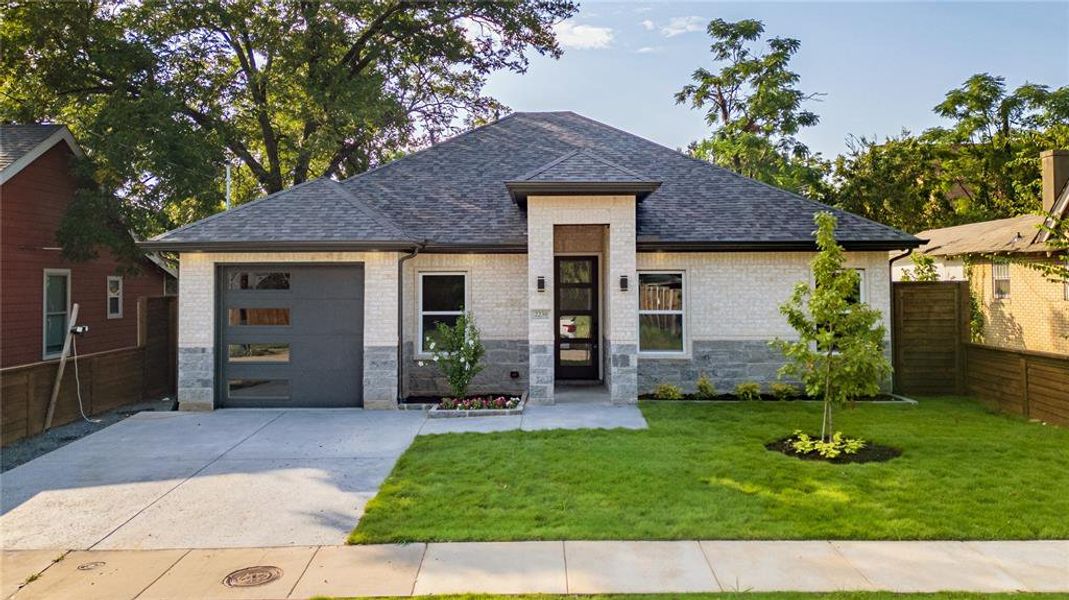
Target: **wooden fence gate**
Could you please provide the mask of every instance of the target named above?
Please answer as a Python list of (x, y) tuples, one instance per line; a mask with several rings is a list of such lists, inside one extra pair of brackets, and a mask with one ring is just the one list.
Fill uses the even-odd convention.
[(892, 330), (894, 382), (895, 391), (904, 394), (932, 395), (937, 394), (959, 394), (965, 391), (965, 356), (962, 344), (969, 337), (969, 290), (967, 282), (894, 282), (892, 286), (892, 307), (893, 313)]

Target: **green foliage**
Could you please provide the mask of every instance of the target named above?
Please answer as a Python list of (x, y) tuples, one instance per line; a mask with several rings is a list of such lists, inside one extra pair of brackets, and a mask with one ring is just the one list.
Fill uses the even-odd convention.
[(748, 401), (756, 401), (761, 399), (761, 387), (759, 383), (752, 381), (747, 381), (738, 384), (735, 386), (734, 391), (735, 395), (741, 400)]
[(706, 373), (701, 373), (696, 383), (696, 398), (706, 400), (715, 398), (717, 395), (717, 391), (713, 382)]
[(775, 382), (770, 385), (770, 390), (773, 396), (778, 400), (784, 401), (801, 396), (801, 392), (798, 387), (792, 384), (781, 382)]
[(911, 254), (911, 259), (914, 265), (912, 270), (907, 269), (903, 270), (902, 279), (904, 281), (931, 282), (939, 280), (939, 276), (935, 266), (935, 261), (933, 256), (920, 252), (915, 252)]
[(488, 75), (498, 70), (525, 71), (529, 52), (560, 56), (553, 25), (573, 15), (578, 7), (569, 0), (410, 2), (279, 2), (248, 0), (177, 3), (136, 0), (128, 2), (7, 2), (0, 30), (0, 121), (52, 121), (68, 123), (92, 160), (92, 178), (122, 209), (110, 211), (143, 236), (217, 212), (223, 207), (225, 163), (239, 163), (233, 175), (236, 204), (319, 176), (344, 177), (360, 173), (406, 150), (431, 143), (475, 121), (486, 121), (508, 109), (481, 93)]
[(842, 454), (855, 454), (865, 446), (865, 441), (857, 438), (845, 438), (841, 432), (835, 432), (829, 440), (814, 438), (801, 431), (795, 430), (791, 446), (796, 453), (803, 454), (816, 453), (825, 458), (835, 458)]
[(682, 400), (684, 396), (682, 389), (678, 386), (670, 383), (665, 382), (657, 385), (652, 393), (653, 397), (659, 400)]
[(787, 362), (780, 370), (780, 375), (802, 381), (808, 395), (823, 398), (823, 419), (820, 439), (827, 440), (833, 428), (832, 408), (859, 396), (876, 394), (892, 369), (882, 350), (886, 332), (880, 312), (863, 303), (850, 300), (860, 280), (856, 271), (845, 267), (845, 252), (835, 239), (836, 216), (828, 212), (820, 212), (814, 217), (817, 226), (816, 241), (819, 251), (811, 263), (815, 285), (812, 289), (807, 282), (798, 283), (791, 298), (779, 308), (798, 335), (798, 340), (776, 340), (771, 343), (783, 352)]
[(457, 398), (464, 398), (473, 378), (485, 368), (480, 362), (485, 355), (485, 348), (481, 342), (479, 332), (473, 317), (470, 313), (459, 317), (454, 326), (438, 323), (435, 338), (428, 342), (433, 361), (438, 367), (446, 378), (452, 395)]
[[(973, 293), (970, 286), (969, 295), (970, 323), (970, 340), (975, 343), (983, 343), (985, 324), (985, 318), (982, 307), (982, 299)], [(973, 266), (971, 260), (967, 257), (963, 257), (963, 261), (965, 279), (970, 282), (973, 281)]]
[(1008, 91), (1003, 78), (984, 73), (972, 76), (959, 87), (951, 90), (933, 111), (951, 125), (929, 129), (916, 136), (907, 131), (879, 142), (862, 138), (853, 140), (848, 153), (836, 159), (830, 204), (910, 232), (1035, 212), (1040, 208), (1040, 186), (1039, 153), (1044, 150), (1069, 146), (1069, 85), (1053, 89), (1029, 83)]
[(693, 108), (705, 111), (707, 125), (716, 128), (711, 136), (691, 144), (688, 150), (692, 156), (723, 166), (743, 175), (786, 189), (820, 198), (826, 193), (823, 177), (829, 165), (795, 137), (802, 128), (817, 125), (819, 116), (802, 106), (817, 96), (798, 90), (799, 75), (789, 68), (790, 60), (801, 46), (797, 39), (775, 37), (765, 40), (767, 51), (756, 47), (764, 34), (764, 24), (760, 21), (749, 19), (733, 22), (715, 19), (709, 23), (707, 30), (713, 41), (711, 48), (712, 58), (719, 68), (715, 72), (700, 66), (692, 75), (693, 83), (686, 85), (675, 96), (677, 104), (687, 103)]

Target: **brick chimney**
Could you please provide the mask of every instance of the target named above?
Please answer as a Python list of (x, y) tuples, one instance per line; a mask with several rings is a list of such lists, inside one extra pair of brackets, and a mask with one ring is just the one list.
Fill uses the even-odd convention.
[(1050, 213), (1060, 193), (1064, 188), (1069, 180), (1069, 150), (1047, 150), (1040, 153), (1041, 163), (1042, 185), (1042, 204), (1044, 212)]

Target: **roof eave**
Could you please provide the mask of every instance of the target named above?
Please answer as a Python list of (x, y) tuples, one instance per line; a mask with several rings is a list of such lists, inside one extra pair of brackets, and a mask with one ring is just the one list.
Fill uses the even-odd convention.
[(624, 182), (616, 181), (543, 181), (535, 182), (529, 181), (506, 181), (505, 184), (515, 202), (523, 206), (526, 202), (529, 195), (545, 195), (549, 196), (572, 195), (627, 194), (634, 194), (639, 201), (658, 189), (662, 182), (658, 181), (628, 181)]
[(141, 248), (150, 251), (193, 252), (270, 252), (287, 251), (291, 252), (310, 251), (388, 251), (408, 250), (419, 245), (417, 241), (405, 240), (363, 240), (357, 241), (335, 240), (276, 240), (254, 241), (249, 240), (235, 241), (172, 241), (164, 239), (143, 241), (136, 244)]
[[(810, 252), (818, 250), (814, 240), (786, 240), (780, 241), (758, 240), (716, 241), (668, 241), (640, 240), (636, 243), (638, 252), (737, 252), (760, 251), (795, 251)], [(917, 239), (912, 240), (839, 240), (838, 242), (846, 251), (884, 251), (912, 249), (921, 245), (924, 241)]]

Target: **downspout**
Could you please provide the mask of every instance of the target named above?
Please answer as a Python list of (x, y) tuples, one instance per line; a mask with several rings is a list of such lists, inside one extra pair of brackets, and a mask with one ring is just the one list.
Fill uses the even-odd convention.
[(404, 285), (403, 272), (404, 263), (411, 259), (416, 257), (427, 244), (427, 240), (416, 245), (409, 254), (403, 256), (398, 260), (397, 271), (398, 279), (397, 283), (398, 293), (397, 316), (397, 398), (399, 405), (403, 399), (404, 361), (404, 332), (403, 311), (404, 307), (403, 296)]

